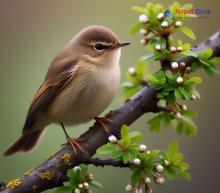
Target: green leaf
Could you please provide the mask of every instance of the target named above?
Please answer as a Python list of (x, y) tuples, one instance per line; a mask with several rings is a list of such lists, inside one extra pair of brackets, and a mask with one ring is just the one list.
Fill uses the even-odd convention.
[(210, 49), (206, 49), (202, 51), (198, 52), (198, 54), (199, 58), (205, 60), (209, 59), (212, 55), (213, 54), (213, 50), (209, 48)]
[(137, 142), (142, 140), (143, 139), (143, 135), (139, 132), (135, 131), (131, 132), (130, 131), (129, 135), (131, 138), (132, 142)]
[(171, 81), (174, 77), (173, 73), (170, 71), (170, 70), (166, 70), (165, 72), (167, 79), (168, 77)]
[(181, 121), (183, 122), (185, 129), (185, 131), (188, 136), (192, 136), (196, 134), (197, 130), (197, 129), (196, 125), (192, 122), (192, 120), (188, 118), (183, 116)]
[(76, 172), (72, 171), (74, 170), (69, 169), (67, 172), (67, 177), (69, 177), (69, 179), (77, 179), (75, 178), (79, 175), (80, 171), (79, 170)]
[(133, 184), (135, 185), (139, 180), (139, 176), (141, 175), (140, 171), (136, 169), (132, 174), (131, 179)]
[(175, 140), (171, 142), (168, 146), (167, 151), (167, 155), (169, 160), (172, 160), (174, 156), (178, 153), (179, 149), (179, 145), (177, 141)]
[(196, 39), (194, 32), (189, 28), (185, 26), (184, 26), (177, 28), (185, 34), (185, 35), (194, 40)]
[(97, 149), (97, 153), (100, 154), (108, 154), (113, 153), (116, 149), (117, 151), (117, 148), (114, 144), (110, 143), (108, 143), (104, 145)]
[(132, 10), (138, 12), (142, 14), (148, 15), (148, 10), (145, 8), (140, 7), (136, 6), (134, 6), (133, 5)]
[(196, 84), (198, 84), (202, 82), (202, 79), (199, 77), (191, 77), (190, 79), (186, 80), (187, 83)]
[(148, 71), (148, 67), (146, 62), (142, 60), (140, 60), (135, 64), (136, 68), (136, 73), (137, 77), (141, 79), (145, 79), (146, 74)]
[(122, 138), (126, 138), (128, 135), (128, 126), (127, 125), (123, 125), (121, 129), (121, 136)]
[(149, 54), (140, 58), (140, 60), (142, 60), (146, 62), (146, 61), (150, 61), (155, 59), (156, 57), (154, 53), (150, 54)]
[(163, 118), (162, 114), (158, 114), (158, 115), (154, 117), (149, 120), (148, 119), (149, 129), (151, 131), (158, 132), (162, 129), (161, 128), (160, 126), (163, 119)]
[(147, 28), (147, 24), (140, 23), (138, 22), (139, 23), (134, 23), (129, 29), (129, 34), (133, 34), (140, 30), (141, 29), (146, 29)]
[(135, 94), (141, 89), (140, 85), (131, 85), (133, 86), (124, 85), (123, 88), (123, 97), (124, 99), (128, 99)]
[(156, 159), (156, 158), (160, 152), (159, 150), (153, 150), (150, 152), (151, 153), (147, 155), (147, 158), (149, 162), (151, 162)]
[(189, 99), (191, 97), (191, 93), (190, 93), (183, 87), (179, 87), (177, 88), (179, 92), (180, 93), (181, 93), (183, 99)]
[(182, 115), (186, 116), (187, 117), (193, 118), (197, 117), (197, 112), (196, 112), (192, 110), (189, 109), (187, 110), (183, 112), (182, 111)]
[(99, 182), (92, 180), (94, 181), (90, 181), (89, 184), (95, 188), (98, 189), (102, 189), (103, 188), (102, 184), (99, 183)]
[(63, 187), (58, 187), (55, 191), (55, 193), (72, 193), (73, 189), (73, 187), (69, 186), (61, 186)]

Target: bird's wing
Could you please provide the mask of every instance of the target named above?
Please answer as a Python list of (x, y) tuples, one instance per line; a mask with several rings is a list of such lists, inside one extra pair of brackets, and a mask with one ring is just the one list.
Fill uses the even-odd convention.
[(76, 68), (78, 61), (76, 60), (72, 60), (72, 61), (64, 63), (55, 65), (51, 65), (47, 73), (44, 83), (41, 85), (34, 98), (29, 109), (23, 129), (23, 133), (29, 132), (31, 127), (32, 127), (36, 120), (39, 113), (45, 110), (45, 109), (60, 92), (70, 83), (76, 73)]

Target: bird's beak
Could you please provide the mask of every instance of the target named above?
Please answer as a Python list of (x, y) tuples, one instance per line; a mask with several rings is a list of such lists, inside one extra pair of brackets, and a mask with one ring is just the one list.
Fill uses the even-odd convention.
[(121, 42), (123, 43), (119, 43), (119, 47), (123, 47), (129, 45), (131, 43), (127, 42)]

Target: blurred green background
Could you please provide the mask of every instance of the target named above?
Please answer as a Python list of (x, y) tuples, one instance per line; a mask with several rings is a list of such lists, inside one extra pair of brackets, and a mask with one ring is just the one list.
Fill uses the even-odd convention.
[[(57, 125), (51, 125), (48, 129), (37, 149), (29, 154), (17, 154), (8, 158), (3, 157), (3, 153), (10, 144), (17, 138), (21, 131), (28, 107), (38, 87), (42, 81), (49, 65), (52, 59), (59, 51), (72, 37), (75, 34), (84, 27), (93, 24), (100, 24), (108, 27), (114, 31), (122, 40), (128, 40), (133, 43), (122, 51), (121, 66), (124, 75), (127, 68), (133, 64), (138, 58), (147, 52), (139, 43), (141, 35), (137, 34), (132, 36), (128, 35), (128, 27), (137, 19), (138, 14), (130, 10), (133, 5), (145, 5), (146, 0), (113, 0), (109, 1), (99, 0), (34, 0), (0, 0), (0, 120), (0, 180), (6, 181), (12, 178), (19, 177), (26, 171), (31, 169), (40, 163), (51, 153), (57, 151), (65, 139), (62, 131)], [(199, 88), (202, 98), (190, 104), (195, 109), (200, 113), (196, 121), (199, 128), (198, 134), (194, 137), (190, 138), (176, 135), (171, 129), (164, 130), (159, 134), (153, 134), (148, 131), (146, 122), (149, 118), (149, 114), (144, 116), (130, 127), (145, 132), (145, 142), (149, 148), (164, 148), (171, 140), (176, 139), (180, 140), (181, 149), (185, 155), (185, 161), (190, 163), (191, 167), (192, 181), (186, 182), (181, 179), (173, 182), (169, 181), (163, 186), (155, 187), (153, 192), (173, 193), (177, 192), (179, 193), (194, 192), (205, 193), (210, 192), (215, 193), (219, 193), (220, 154), (219, 101), (220, 96), (219, 87), (220, 76), (210, 77), (201, 72), (204, 81)], [(185, 22), (197, 33), (197, 38), (196, 42), (190, 42), (194, 44), (203, 40), (214, 32), (219, 28), (219, 19), (220, 15), (219, 8), (219, 0), (202, 1), (192, 0), (196, 8), (208, 8), (212, 11), (209, 18), (203, 19), (199, 18), (189, 19)], [(118, 192), (124, 192), (124, 187), (129, 181), (129, 172), (125, 169), (120, 170), (113, 168), (97, 168), (91, 167), (96, 179), (103, 183), (104, 188), (101, 192), (105, 193)], [(69, 130), (70, 136), (77, 136), (88, 128), (93, 122)], [(119, 95), (107, 110), (113, 109), (120, 105), (122, 101)], [(151, 1), (154, 3), (162, 3), (167, 6), (173, 1), (164, 0), (162, 1)], [(179, 2), (184, 3), (190, 2), (185, 0)], [(47, 193), (52, 193), (54, 190), (48, 190)], [(186, 38), (183, 38), (186, 42), (190, 40)]]

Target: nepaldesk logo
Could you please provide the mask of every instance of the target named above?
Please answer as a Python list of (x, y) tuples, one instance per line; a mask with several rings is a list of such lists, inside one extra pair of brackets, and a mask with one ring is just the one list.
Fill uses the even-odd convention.
[[(183, 15), (181, 16), (193, 15), (205, 18), (206, 17), (207, 19), (207, 15), (208, 17), (211, 13), (211, 10), (209, 9), (201, 9), (195, 8), (197, 9), (188, 9), (190, 10), (182, 9), (176, 9), (175, 12), (176, 15)], [(167, 18), (172, 19), (173, 17), (173, 15), (171, 11), (170, 10), (166, 10), (164, 13), (163, 19), (164, 17), (164, 19)]]
[(170, 10), (166, 10), (164, 13), (164, 18), (167, 18), (172, 19), (173, 17), (173, 15), (171, 11)]
[(176, 14), (179, 15), (186, 15), (190, 14), (190, 15), (194, 14), (192, 15), (202, 16), (206, 16), (211, 14), (211, 10), (209, 9), (201, 9), (196, 8), (192, 9), (188, 9), (190, 10), (182, 9), (176, 9)]

